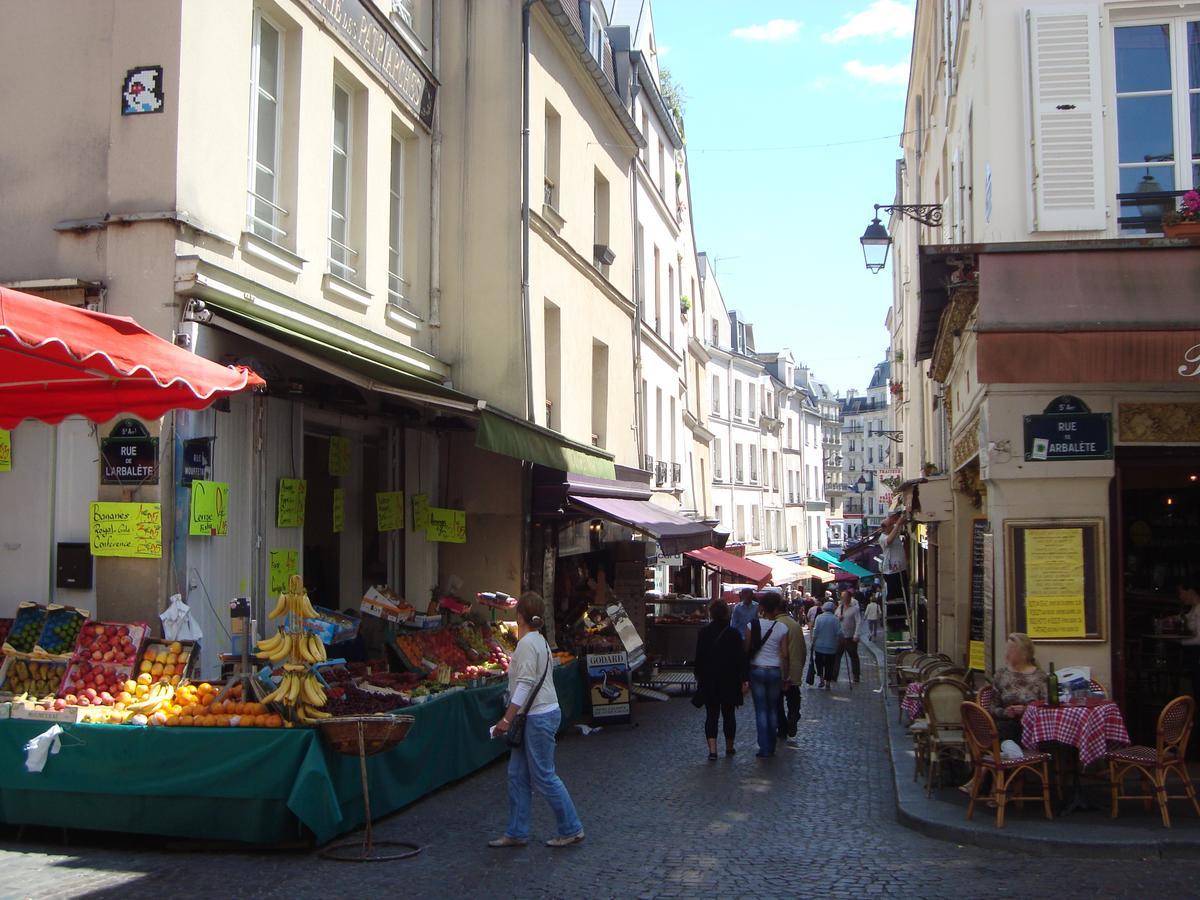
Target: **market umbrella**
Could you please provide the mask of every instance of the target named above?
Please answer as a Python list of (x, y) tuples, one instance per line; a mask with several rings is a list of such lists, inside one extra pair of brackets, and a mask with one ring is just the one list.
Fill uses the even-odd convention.
[(81, 415), (96, 422), (108, 421), (125, 412), (152, 420), (175, 408), (202, 409), (224, 396), (266, 384), (259, 376), (244, 366), (223, 366), (178, 347), (148, 331), (129, 318), (98, 313), (0, 287), (0, 428), (11, 428), (29, 417), (56, 425), (69, 415)]

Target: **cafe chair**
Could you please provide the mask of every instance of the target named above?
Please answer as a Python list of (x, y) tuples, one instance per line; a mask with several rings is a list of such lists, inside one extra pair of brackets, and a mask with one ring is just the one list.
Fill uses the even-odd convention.
[[(1164, 828), (1171, 828), (1168, 808), (1168, 799), (1189, 799), (1200, 816), (1200, 803), (1187, 770), (1186, 753), (1189, 738), (1194, 724), (1195, 702), (1191, 696), (1180, 696), (1168, 703), (1158, 717), (1155, 748), (1135, 745), (1110, 751), (1107, 755), (1112, 795), (1111, 818), (1117, 818), (1120, 800), (1157, 800)], [(1154, 789), (1154, 794), (1129, 794), (1124, 791), (1125, 780), (1133, 769)], [(1169, 794), (1167, 787), (1167, 778), (1172, 772), (1183, 782), (1185, 793)]]
[(961, 715), (961, 704), (970, 697), (969, 688), (961, 681), (950, 678), (936, 678), (925, 687), (923, 700), (928, 726), (925, 740), (927, 768), (926, 775), (926, 794), (931, 796), (934, 783), (941, 772), (942, 759), (948, 757), (966, 760), (966, 748)]
[(962, 724), (973, 767), (970, 799), (967, 814), (968, 820), (972, 818), (981, 785), (986, 783), (987, 776), (991, 776), (991, 790), (986, 798), (996, 803), (996, 828), (1003, 828), (1006, 806), (1009, 801), (1038, 800), (1038, 795), (1009, 794), (1013, 783), (1026, 774), (1033, 774), (1040, 778), (1042, 785), (1041, 795), (1046, 819), (1053, 819), (1049, 789), (1049, 768), (1050, 754), (1024, 751), (1021, 757), (1007, 760), (1001, 757), (999, 736), (994, 720), (989, 712), (979, 704), (971, 701), (964, 701), (960, 706)]

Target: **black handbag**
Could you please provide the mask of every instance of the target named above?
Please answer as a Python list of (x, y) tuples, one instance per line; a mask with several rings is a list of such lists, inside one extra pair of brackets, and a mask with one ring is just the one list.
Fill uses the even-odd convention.
[(505, 735), (506, 742), (510, 748), (519, 748), (523, 746), (525, 729), (528, 712), (535, 700), (544, 682), (551, 664), (551, 659), (548, 646), (548, 655), (547, 662), (541, 677), (520, 712), (515, 715)]

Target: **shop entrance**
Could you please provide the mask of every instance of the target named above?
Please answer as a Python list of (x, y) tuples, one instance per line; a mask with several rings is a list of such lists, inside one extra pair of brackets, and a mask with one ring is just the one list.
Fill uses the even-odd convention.
[(1168, 701), (1181, 694), (1196, 694), (1200, 685), (1193, 685), (1183, 643), (1187, 633), (1183, 615), (1187, 610), (1178, 600), (1177, 587), (1180, 583), (1195, 583), (1200, 574), (1200, 454), (1194, 448), (1183, 452), (1167, 448), (1134, 449), (1118, 448), (1113, 503), (1113, 649), (1114, 693), (1126, 716), (1127, 727), (1134, 742), (1154, 746), (1157, 717)]

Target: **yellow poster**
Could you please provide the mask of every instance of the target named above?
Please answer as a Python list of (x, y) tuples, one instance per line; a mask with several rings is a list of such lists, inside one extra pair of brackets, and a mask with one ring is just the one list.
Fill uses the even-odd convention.
[(333, 533), (340, 533), (344, 530), (345, 516), (345, 490), (341, 488), (336, 488), (333, 490), (332, 503), (332, 527)]
[(0, 472), (6, 472), (11, 471), (12, 455), (12, 448), (11, 431), (0, 428)]
[(404, 525), (403, 492), (377, 492), (376, 497), (377, 519), (377, 527), (380, 532), (394, 531), (403, 529)]
[(1066, 528), (1048, 529), (1034, 528), (1025, 531), (1025, 562), (1026, 632), (1035, 639), (1086, 637), (1085, 611), (1083, 528)]
[(985, 671), (985, 643), (982, 641), (969, 641), (969, 654), (968, 667), (981, 672)]
[(328, 474), (332, 476), (345, 476), (350, 473), (351, 461), (351, 441), (347, 438), (336, 436), (331, 436), (329, 446)]
[(417, 494), (412, 497), (413, 517), (413, 527), (418, 532), (424, 532), (428, 525), (429, 504), (427, 495), (421, 494)]
[(464, 510), (443, 509), (430, 507), (428, 511), (428, 518), (426, 532), (428, 540), (435, 542), (466, 543), (466, 514)]
[(189, 535), (196, 536), (226, 536), (228, 527), (228, 484), (201, 480), (194, 480), (191, 487)]
[(95, 556), (138, 558), (162, 558), (162, 532), (160, 503), (92, 502), (90, 506), (89, 527), (89, 538), (91, 554)]
[(269, 555), (269, 595), (276, 596), (286, 589), (289, 577), (294, 574), (299, 574), (298, 561), (298, 550), (270, 550)]
[(278, 494), (277, 517), (277, 528), (303, 527), (305, 515), (306, 487), (306, 481), (298, 479), (280, 479)]

